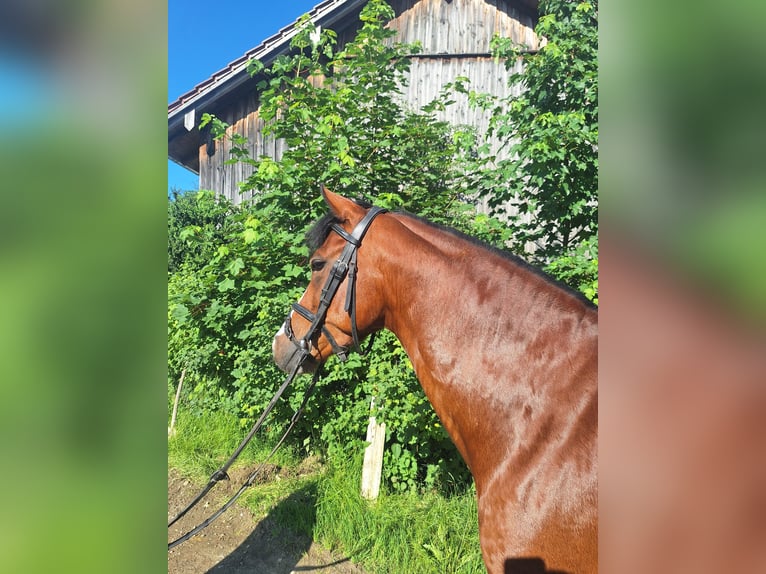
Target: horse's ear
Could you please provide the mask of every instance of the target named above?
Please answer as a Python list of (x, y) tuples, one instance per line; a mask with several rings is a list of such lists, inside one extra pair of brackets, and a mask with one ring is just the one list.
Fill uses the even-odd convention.
[(334, 193), (322, 185), (322, 194), (325, 201), (328, 205), (333, 214), (343, 221), (350, 221), (358, 219), (364, 216), (365, 210), (360, 206), (354, 202), (340, 195)]

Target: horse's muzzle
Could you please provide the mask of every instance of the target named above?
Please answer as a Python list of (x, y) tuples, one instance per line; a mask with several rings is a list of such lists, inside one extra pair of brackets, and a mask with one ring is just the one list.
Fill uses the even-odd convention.
[(289, 326), (283, 325), (275, 336), (272, 345), (273, 358), (276, 365), (283, 371), (287, 373), (291, 373), (298, 367), (296, 374), (312, 373), (316, 371), (319, 363), (311, 354), (309, 349), (305, 341), (301, 341), (287, 335), (286, 331), (289, 332)]

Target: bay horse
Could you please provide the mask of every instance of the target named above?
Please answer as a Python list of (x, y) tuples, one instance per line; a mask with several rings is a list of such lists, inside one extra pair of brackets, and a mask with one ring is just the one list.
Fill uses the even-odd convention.
[[(405, 213), (376, 212), (323, 188), (330, 213), (309, 232), (311, 278), (309, 286), (272, 341), (275, 364), (287, 371), (312, 372), (324, 360), (383, 327), (395, 333), (408, 355), (426, 395), (473, 475), (477, 492), (481, 554), (489, 574), (546, 572), (582, 574), (597, 573), (597, 366), (598, 312), (593, 304), (519, 259), (480, 243), (460, 233)], [(354, 235), (360, 235), (354, 259), (355, 273), (344, 277), (331, 301), (325, 303), (319, 318), (307, 310), (319, 310), (329, 275)], [(302, 341), (302, 354), (296, 354), (296, 337), (321, 321), (322, 329), (312, 329), (309, 340)]]

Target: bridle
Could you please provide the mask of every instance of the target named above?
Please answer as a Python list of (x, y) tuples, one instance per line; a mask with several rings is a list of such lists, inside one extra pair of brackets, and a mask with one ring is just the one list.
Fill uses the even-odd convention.
[[(212, 488), (219, 481), (229, 479), (227, 472), (236, 459), (260, 428), (278, 400), (297, 375), (302, 365), (311, 358), (310, 343), (319, 330), (325, 335), (341, 361), (346, 361), (348, 357), (348, 348), (339, 346), (324, 324), (328, 308), (343, 281), (347, 275), (349, 279), (344, 309), (351, 317), (353, 346), (363, 355), (370, 349), (372, 340), (365, 353), (361, 350), (356, 319), (356, 305), (355, 296), (357, 264), (357, 253), (363, 238), (375, 217), (388, 210), (373, 206), (350, 234), (334, 223), (330, 228), (344, 239), (346, 244), (340, 256), (334, 265), (322, 290), (320, 301), (317, 311), (313, 313), (298, 303), (292, 305), (293, 310), (310, 322), (309, 330), (299, 340), (294, 336), (289, 313), (284, 323), (285, 334), (293, 344), (295, 348), (287, 363), (291, 363), (297, 353), (297, 363), (290, 369), (290, 373), (248, 434), (227, 461), (211, 475), (208, 483), (195, 499), (176, 515), (169, 523), (169, 527), (190, 511)], [(302, 403), (291, 419), (287, 429), (265, 460), (248, 477), (237, 492), (218, 510), (202, 523), (167, 545), (169, 550), (193, 536), (208, 526), (229, 508), (254, 481), (267, 462), (285, 440), (297, 422), (321, 373), (321, 369), (317, 369), (311, 382), (305, 391)]]
[(348, 359), (349, 348), (338, 345), (325, 324), (326, 315), (336, 293), (347, 275), (349, 282), (347, 288), (344, 310), (350, 316), (353, 346), (362, 355), (368, 353), (371, 343), (364, 352), (360, 346), (356, 315), (356, 294), (357, 254), (363, 238), (375, 217), (388, 210), (378, 207), (371, 207), (365, 216), (355, 227), (351, 234), (347, 233), (339, 224), (332, 224), (331, 229), (346, 241), (343, 251), (333, 266), (321, 292), (320, 301), (316, 312), (312, 312), (298, 303), (292, 304), (292, 309), (310, 323), (310, 327), (304, 336), (299, 339), (295, 336), (292, 326), (290, 313), (286, 318), (283, 325), (285, 334), (295, 348), (287, 363), (293, 362), (293, 357), (298, 354), (302, 364), (310, 355), (311, 341), (319, 330), (327, 338), (335, 354), (344, 362)]

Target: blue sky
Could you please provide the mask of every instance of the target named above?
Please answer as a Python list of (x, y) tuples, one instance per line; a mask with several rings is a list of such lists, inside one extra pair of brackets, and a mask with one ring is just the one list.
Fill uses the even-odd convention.
[[(318, 4), (322, 0), (219, 0), (215, 3), (199, 0), (168, 0), (168, 103), (175, 101), (178, 97), (278, 31)], [(168, 188), (198, 189), (198, 176), (168, 160)]]

